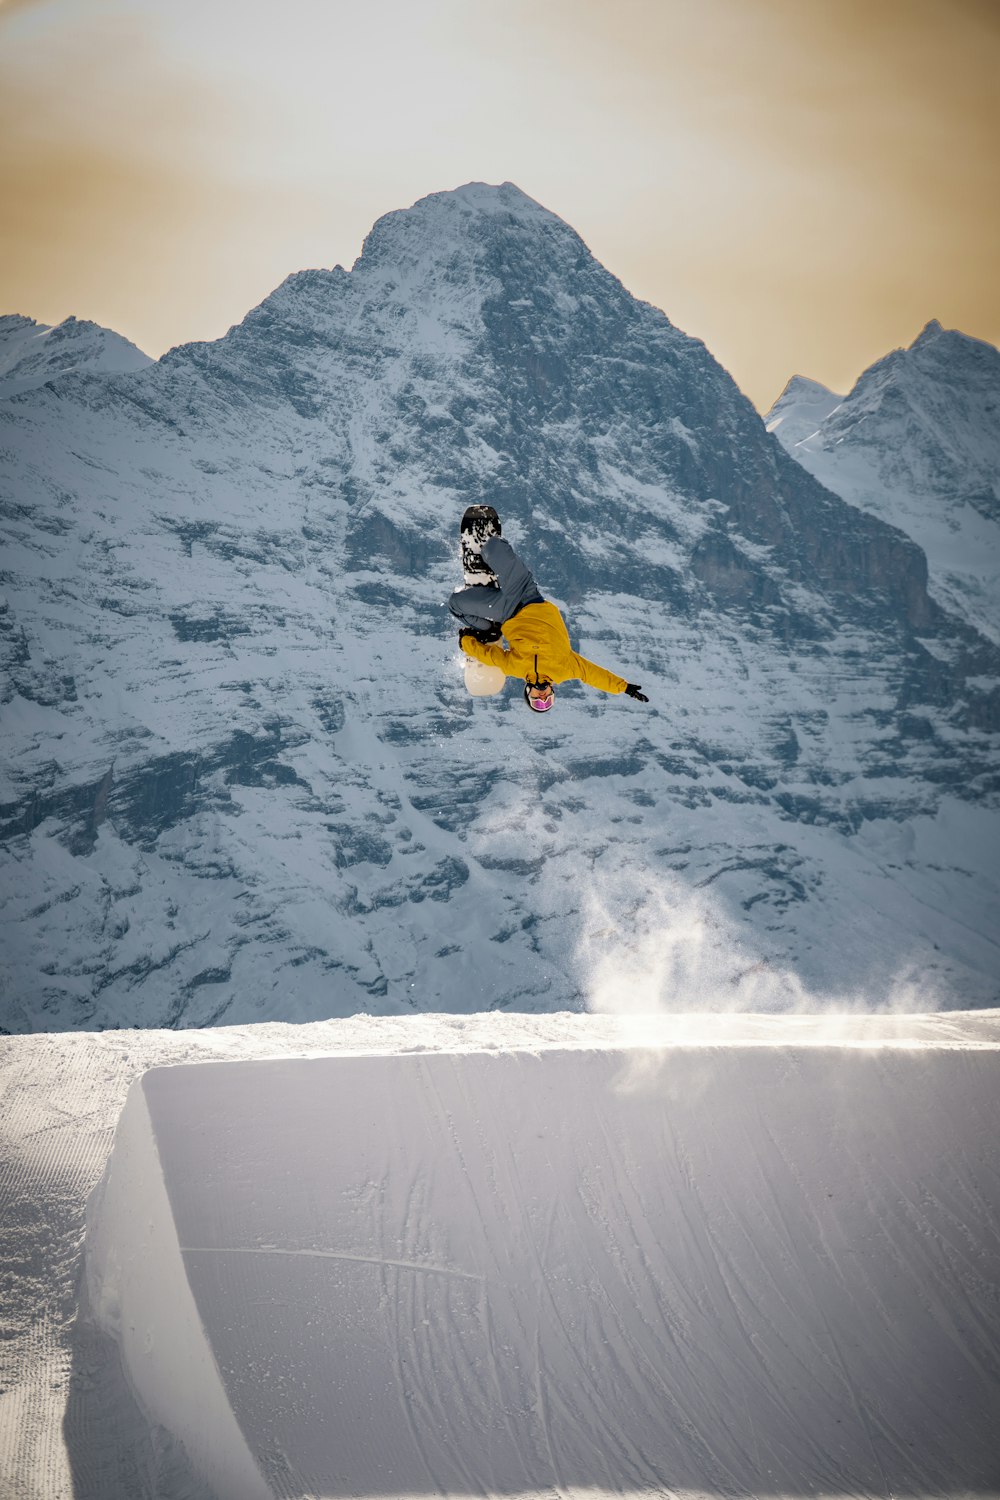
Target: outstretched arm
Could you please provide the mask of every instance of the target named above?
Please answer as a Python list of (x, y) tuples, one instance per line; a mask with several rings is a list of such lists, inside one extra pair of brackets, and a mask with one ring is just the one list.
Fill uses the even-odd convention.
[(620, 694), (625, 692), (628, 685), (625, 679), (596, 664), (574, 652), (573, 658), (576, 669), (575, 675), (587, 685), (611, 694)]
[(586, 684), (610, 693), (624, 693), (640, 702), (648, 702), (648, 697), (640, 691), (639, 685), (627, 682), (619, 676), (575, 653), (574, 660), (578, 668), (577, 675)]
[(463, 652), (468, 656), (487, 665), (497, 666), (508, 676), (516, 676), (520, 675), (517, 669), (510, 664), (510, 653), (497, 642), (485, 643), (479, 640), (472, 633), (463, 633), (460, 637), (460, 645)]

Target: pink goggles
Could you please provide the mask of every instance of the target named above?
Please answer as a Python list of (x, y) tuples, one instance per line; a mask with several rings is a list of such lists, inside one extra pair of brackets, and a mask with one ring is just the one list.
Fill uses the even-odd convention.
[(546, 712), (552, 708), (554, 704), (554, 696), (551, 695), (544, 699), (536, 699), (528, 695), (528, 701), (531, 708), (536, 712)]

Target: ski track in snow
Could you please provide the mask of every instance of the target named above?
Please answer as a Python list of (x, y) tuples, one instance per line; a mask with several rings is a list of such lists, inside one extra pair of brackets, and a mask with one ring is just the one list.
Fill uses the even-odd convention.
[[(0, 1343), (0, 1493), (12, 1500), (203, 1500), (208, 1492), (176, 1442), (124, 1399), (109, 1339), (74, 1319), (85, 1201), (104, 1170), (128, 1087), (161, 1064), (338, 1054), (337, 1090), (299, 1084), (280, 1110), (266, 1068), (248, 1095), (245, 1068), (157, 1072), (145, 1083), (186, 1275), (266, 1494), (871, 1494), (1000, 1494), (1000, 1467), (990, 1456), (984, 1414), (1000, 1403), (1000, 1191), (996, 1163), (1000, 1012), (930, 1017), (417, 1017), (175, 1033), (44, 1035), (0, 1041), (3, 1339)], [(95, 1229), (125, 1257), (146, 1216), (141, 1200), (115, 1219), (106, 1193)], [(212, 1079), (207, 1101), (172, 1113), (171, 1089)], [(315, 1105), (327, 1122), (304, 1150), (294, 1121)], [(206, 1189), (190, 1164), (200, 1156), (219, 1180)], [(349, 1054), (365, 1054), (366, 1082), (349, 1070)], [(181, 1139), (201, 1108), (200, 1135)]]

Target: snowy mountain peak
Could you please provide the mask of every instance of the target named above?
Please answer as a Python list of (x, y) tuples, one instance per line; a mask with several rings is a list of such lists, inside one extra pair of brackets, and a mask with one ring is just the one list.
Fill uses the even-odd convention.
[(392, 270), (399, 272), (429, 260), (448, 268), (453, 276), (457, 268), (448, 264), (458, 251), (467, 255), (473, 247), (479, 257), (493, 239), (512, 230), (531, 236), (545, 235), (551, 252), (557, 240), (590, 257), (577, 233), (566, 223), (509, 182), (497, 186), (475, 181), (453, 190), (438, 192), (420, 199), (408, 209), (393, 211), (379, 218), (366, 238), (354, 271)]
[(551, 220), (557, 217), (509, 180), (497, 185), (474, 180), (455, 189), (431, 194), (418, 201), (414, 207), (456, 204), (466, 211), (490, 215), (501, 213), (513, 214), (523, 219), (540, 218)]
[(911, 349), (916, 349), (928, 343), (935, 341), (944, 331), (943, 327), (937, 319), (931, 319), (910, 346)]
[(884, 400), (906, 398), (922, 402), (928, 398), (927, 382), (953, 390), (960, 385), (979, 388), (1000, 386), (1000, 355), (994, 346), (954, 329), (946, 329), (936, 320), (931, 320), (909, 346), (895, 349), (864, 371), (850, 393), (852, 400), (863, 399), (870, 405)]
[[(945, 329), (935, 320), (927, 325), (900, 362), (902, 368), (912, 372), (926, 372), (956, 383), (960, 382), (979, 387), (990, 387), (991, 393), (988, 399), (992, 401), (1000, 386), (1000, 353), (993, 345), (954, 329)], [(1000, 424), (993, 422), (994, 431), (1000, 434)]]
[(793, 380), (764, 421), (786, 449), (825, 485), (855, 505), (908, 532), (928, 553), (932, 593), (977, 629), (1000, 641), (1000, 358), (1000, 353), (991, 345), (931, 320), (909, 347), (894, 350), (864, 371), (846, 397), (827, 408)]
[[(805, 376), (794, 375), (787, 383), (778, 401), (789, 397), (797, 399), (804, 398), (825, 398), (834, 394), (831, 389), (827, 387), (820, 382)], [(838, 395), (837, 400), (844, 399)]]
[(825, 419), (845, 399), (819, 382), (796, 374), (791, 378), (765, 419), (766, 430), (778, 434), (784, 447), (790, 451), (799, 443), (814, 434)]
[(58, 376), (80, 371), (109, 375), (137, 371), (152, 363), (151, 359), (124, 337), (91, 321), (69, 317), (57, 326), (51, 326), (17, 314), (0, 317), (0, 400), (40, 387)]
[(471, 182), (455, 189), (439, 191), (419, 199), (408, 209), (391, 211), (377, 220), (367, 239), (380, 236), (380, 226), (390, 223), (408, 226), (433, 224), (444, 245), (447, 239), (447, 225), (475, 219), (488, 219), (500, 217), (527, 225), (557, 224), (569, 233), (575, 233), (563, 221), (511, 182), (496, 185), (483, 182)]

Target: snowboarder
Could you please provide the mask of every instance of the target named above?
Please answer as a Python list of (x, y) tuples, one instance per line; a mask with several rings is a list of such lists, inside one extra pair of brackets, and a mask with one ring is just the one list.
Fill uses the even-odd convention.
[[(474, 660), (499, 668), (507, 676), (525, 679), (524, 698), (533, 712), (547, 712), (554, 706), (556, 684), (575, 679), (608, 693), (624, 693), (640, 702), (649, 702), (638, 686), (573, 652), (567, 629), (558, 608), (543, 598), (530, 571), (502, 535), (498, 513), (490, 506), (470, 506), (461, 524), (461, 547), (466, 586), (453, 592), (448, 607), (462, 627), (459, 638), (462, 651)], [(507, 639), (509, 650), (499, 643), (502, 634)]]

